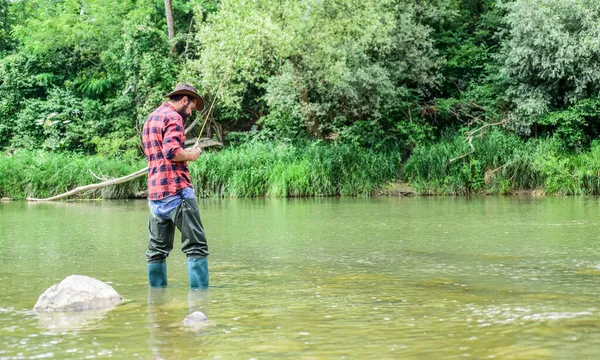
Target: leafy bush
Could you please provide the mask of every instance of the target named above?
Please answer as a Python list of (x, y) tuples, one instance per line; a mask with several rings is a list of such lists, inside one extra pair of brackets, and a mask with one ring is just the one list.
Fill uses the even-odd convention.
[(600, 9), (596, 0), (518, 0), (504, 4), (509, 11), (505, 19), (508, 26), (507, 40), (502, 43), (502, 73), (511, 81), (507, 94), (513, 101), (515, 108), (511, 115), (512, 123), (527, 134), (537, 117), (555, 109), (560, 109), (581, 99), (597, 96), (600, 89), (600, 65), (597, 60), (600, 56), (600, 48), (598, 44), (598, 27), (600, 23)]
[(225, 120), (242, 118), (249, 113), (262, 114), (262, 124), (278, 130), (286, 137), (309, 136), (321, 138), (357, 121), (379, 121), (395, 110), (408, 99), (412, 101), (427, 89), (435, 86), (439, 80), (436, 70), (441, 63), (431, 37), (431, 28), (420, 21), (422, 14), (432, 14), (436, 8), (430, 4), (414, 4), (410, 2), (372, 1), (355, 2), (342, 0), (308, 2), (260, 0), (252, 2), (222, 1), (219, 12), (213, 14), (201, 28), (198, 37), (200, 59), (190, 62), (189, 66), (202, 87), (214, 93), (227, 73), (227, 79), (223, 84), (218, 112)]

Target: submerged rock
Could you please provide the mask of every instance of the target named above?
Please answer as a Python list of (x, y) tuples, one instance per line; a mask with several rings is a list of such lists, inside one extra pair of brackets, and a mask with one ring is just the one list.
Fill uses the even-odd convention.
[(186, 317), (183, 321), (184, 325), (198, 325), (206, 323), (208, 320), (207, 316), (203, 313), (199, 311), (196, 311)]
[(97, 309), (84, 311), (56, 312), (55, 311), (49, 312), (37, 312), (36, 314), (41, 326), (52, 333), (59, 334), (66, 332), (73, 331), (102, 329), (102, 321), (113, 308), (105, 308), (101, 309)]
[(80, 311), (112, 307), (120, 303), (124, 300), (111, 286), (103, 282), (87, 276), (77, 275), (71, 275), (64, 279), (61, 283), (53, 285), (42, 294), (35, 305), (34, 310), (40, 312), (61, 312)]

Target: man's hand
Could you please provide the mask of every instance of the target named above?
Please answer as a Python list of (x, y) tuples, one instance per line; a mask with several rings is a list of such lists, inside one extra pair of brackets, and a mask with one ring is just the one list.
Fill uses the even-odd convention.
[(178, 152), (176, 156), (171, 159), (171, 161), (177, 162), (188, 161), (193, 161), (197, 160), (203, 150), (198, 147), (194, 146), (188, 149), (183, 149)]
[(191, 158), (190, 161), (194, 161), (198, 159), (198, 158), (202, 152), (202, 150), (198, 147), (194, 146), (188, 150), (190, 154)]

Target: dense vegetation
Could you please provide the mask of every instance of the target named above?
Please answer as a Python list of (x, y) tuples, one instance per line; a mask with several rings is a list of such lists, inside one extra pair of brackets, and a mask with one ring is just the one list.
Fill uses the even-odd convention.
[[(173, 0), (174, 36), (169, 36), (164, 0), (0, 0), (0, 148), (5, 154), (0, 161), (0, 193), (19, 197), (29, 194), (50, 194), (66, 187), (97, 181), (87, 170), (96, 162), (107, 166), (93, 170), (114, 177), (143, 164), (138, 132), (145, 118), (177, 81), (196, 84), (209, 102), (218, 97), (206, 132), (230, 146), (221, 154), (212, 154), (191, 168), (205, 195), (282, 196), (365, 194), (389, 180), (404, 179), (422, 193), (508, 193), (521, 189), (543, 188), (547, 192), (571, 194), (599, 194), (598, 173), (600, 106), (600, 8), (597, 0), (254, 0)], [(34, 159), (52, 159), (51, 171), (61, 174), (60, 163), (79, 176), (66, 176), (41, 192), (34, 174), (23, 176), (8, 173), (36, 163)], [(113, 194), (123, 197), (139, 191), (137, 184)], [(7, 186), (12, 181), (27, 181), (29, 190)], [(45, 183), (52, 178), (39, 175)]]
[[(397, 152), (357, 149), (350, 145), (330, 146), (317, 143), (308, 143), (304, 146), (281, 144), (249, 143), (228, 148), (219, 153), (213, 152), (205, 154), (197, 161), (190, 164), (190, 173), (200, 196), (221, 196), (252, 197), (265, 195), (279, 197), (348, 195), (353, 196), (367, 196), (381, 184), (396, 176), (399, 160)], [(96, 183), (105, 178), (117, 178), (134, 172), (146, 166), (145, 160), (116, 160), (100, 156), (85, 156), (70, 154), (50, 154), (46, 152), (22, 150), (9, 157), (0, 157), (0, 196), (20, 198), (31, 197), (45, 198), (68, 191), (82, 184)], [(146, 187), (146, 178), (142, 177), (125, 183), (83, 193), (84, 197), (122, 198), (139, 196)]]

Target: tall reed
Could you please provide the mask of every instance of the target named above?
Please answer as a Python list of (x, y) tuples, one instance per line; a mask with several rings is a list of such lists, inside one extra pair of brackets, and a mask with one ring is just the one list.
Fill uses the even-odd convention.
[(330, 145), (314, 142), (301, 145), (281, 143), (251, 143), (226, 149), (218, 153), (205, 154), (190, 167), (191, 175), (203, 196), (245, 197), (266, 196), (278, 197), (356, 195), (366, 196), (386, 182), (396, 179), (400, 165), (399, 153), (392, 152), (377, 152), (347, 145)]
[(566, 152), (560, 142), (554, 138), (522, 140), (516, 136), (507, 134), (500, 131), (495, 131), (473, 140), (475, 152), (471, 153), (468, 145), (463, 137), (459, 135), (443, 139), (436, 143), (416, 149), (406, 163), (403, 170), (403, 178), (412, 184), (421, 194), (457, 194), (462, 195), (476, 193), (505, 194), (526, 190), (540, 189), (547, 193), (567, 195), (596, 195), (600, 193), (600, 143), (593, 143), (587, 153)]
[[(191, 177), (199, 196), (242, 197), (282, 197), (356, 195), (367, 196), (384, 183), (396, 179), (400, 165), (399, 154), (394, 152), (377, 152), (347, 145), (331, 145), (312, 142), (299, 145), (276, 143), (252, 143), (225, 149), (219, 152), (206, 152), (195, 162), (189, 163)], [(92, 173), (102, 176), (114, 178), (126, 175), (146, 166), (145, 160), (131, 161), (105, 158), (100, 156), (88, 157), (71, 154), (19, 151), (14, 154), (0, 156), (0, 197), (6, 196), (18, 199), (29, 197), (47, 197), (68, 191), (78, 186), (101, 182)], [(86, 198), (125, 198), (132, 197), (146, 190), (146, 176), (133, 181), (82, 194)]]
[[(0, 197), (8, 197), (19, 199), (30, 197), (44, 198), (62, 193), (79, 186), (100, 182), (92, 173), (99, 177), (115, 178), (129, 174), (146, 166), (145, 161), (113, 159), (97, 156), (80, 156), (75, 154), (53, 153), (38, 151), (18, 151), (12, 155), (0, 155)], [(92, 191), (78, 196), (87, 198), (125, 198), (132, 197), (146, 188), (146, 179), (142, 177), (129, 182)]]

